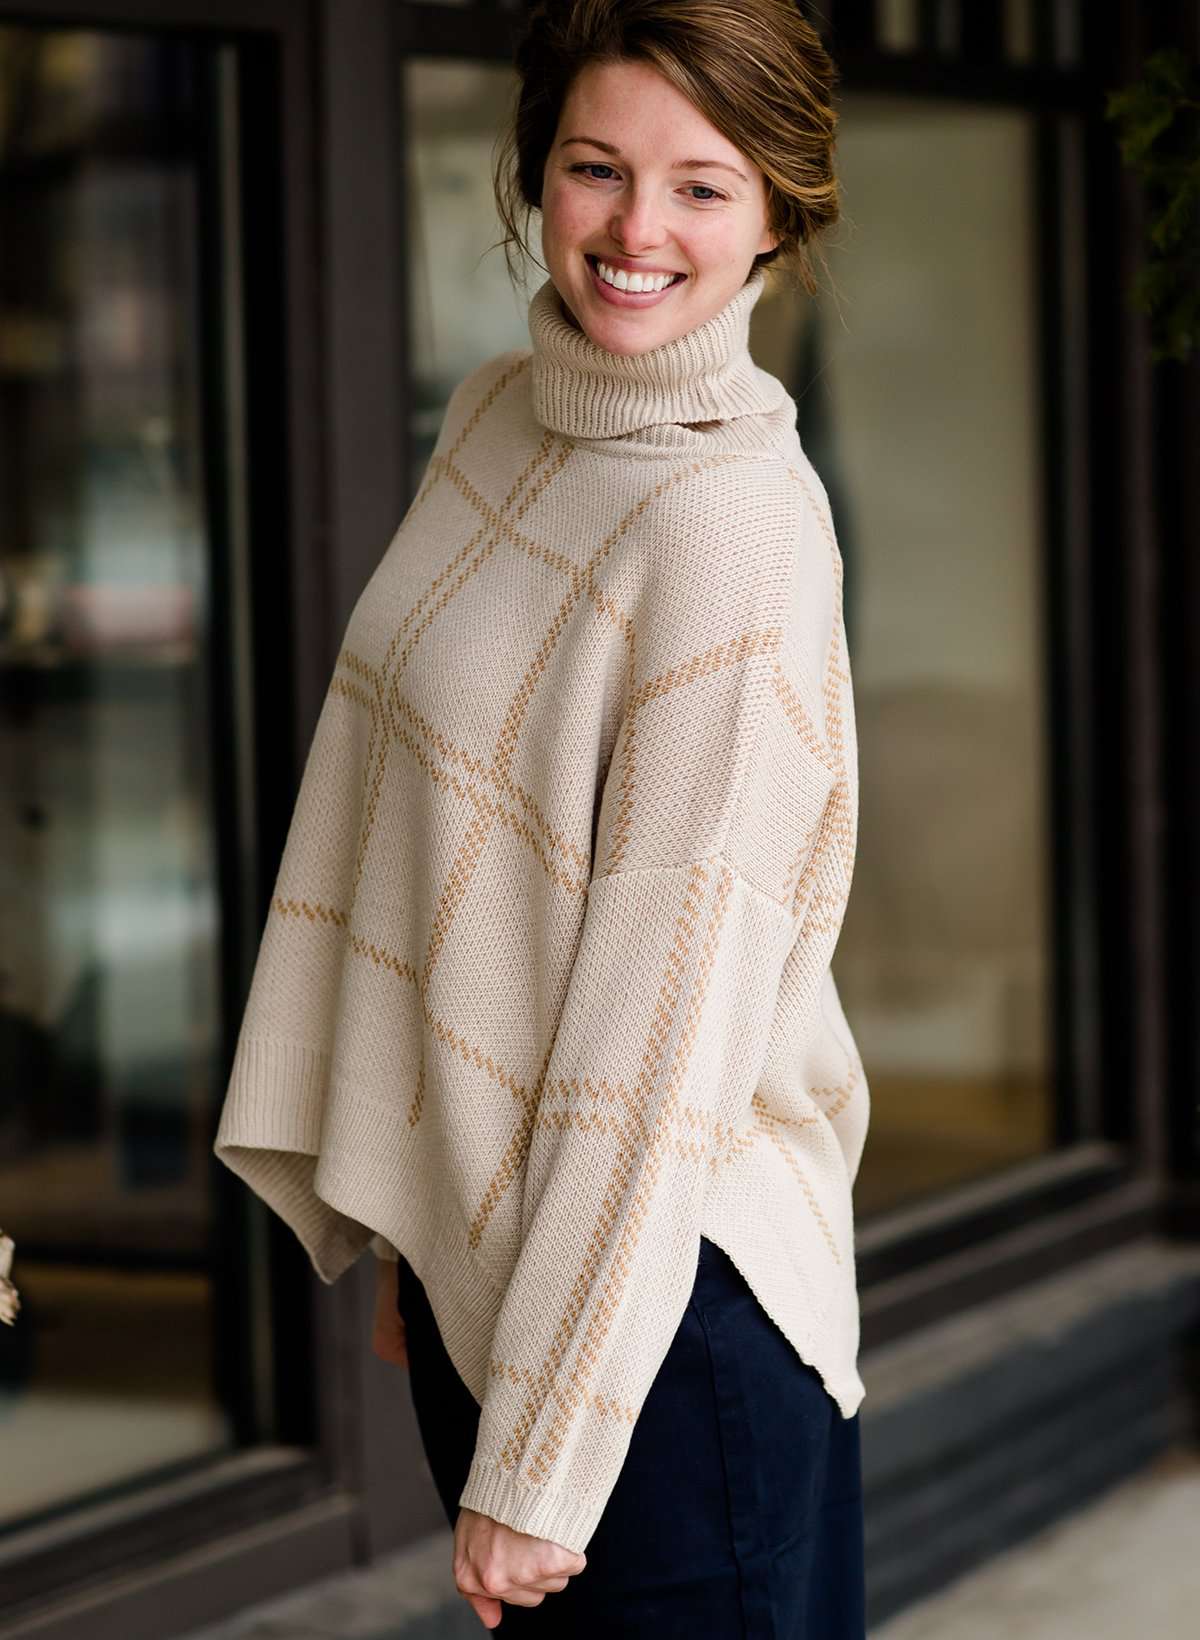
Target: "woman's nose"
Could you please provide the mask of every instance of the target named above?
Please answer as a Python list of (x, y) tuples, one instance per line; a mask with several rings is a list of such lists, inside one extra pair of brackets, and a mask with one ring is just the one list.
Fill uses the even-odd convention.
[(664, 242), (664, 232), (660, 209), (652, 197), (643, 195), (630, 198), (624, 207), (614, 213), (610, 223), (610, 231), (615, 241), (619, 243), (631, 254), (657, 247)]

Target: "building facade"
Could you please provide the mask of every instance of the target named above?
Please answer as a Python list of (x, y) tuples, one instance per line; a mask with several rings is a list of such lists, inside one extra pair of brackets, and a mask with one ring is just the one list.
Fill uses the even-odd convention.
[[(415, 492), (451, 388), (485, 356), (527, 342), (525, 293), (509, 284), (491, 197), (492, 146), (510, 108), (516, 3), (382, 0), (0, 0), (0, 1226), (15, 1240), (21, 1318), (0, 1332), (0, 1635), (56, 1640), (161, 1640), (444, 1527), (402, 1378), (370, 1353), (373, 1260), (324, 1288), (289, 1231), (211, 1157), (217, 1112), (299, 775), (349, 610)], [(878, 1619), (1197, 1431), (1200, 1294), (1200, 355), (1162, 360), (1130, 290), (1148, 245), (1149, 207), (1105, 107), (1163, 45), (1198, 57), (1198, 5), (829, 0), (805, 8), (839, 63), (844, 214), (818, 298), (772, 289), (754, 312), (751, 349), (788, 386), (837, 523), (858, 719), (861, 802), (855, 884), (833, 968), (872, 1086), (872, 1125), (857, 1186), (870, 1606)]]

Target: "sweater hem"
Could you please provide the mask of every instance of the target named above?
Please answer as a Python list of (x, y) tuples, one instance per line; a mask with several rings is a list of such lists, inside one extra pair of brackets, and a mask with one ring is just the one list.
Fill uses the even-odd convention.
[[(844, 1418), (854, 1417), (867, 1393), (857, 1367), (860, 1333), (859, 1298), (850, 1242), (850, 1276), (841, 1275), (820, 1300), (815, 1289), (797, 1295), (796, 1278), (787, 1273), (787, 1262), (749, 1257), (745, 1251), (746, 1239), (738, 1230), (740, 1210), (736, 1201), (724, 1197), (719, 1188), (709, 1193), (701, 1226), (702, 1234), (725, 1252), (769, 1319), (779, 1328), (802, 1360), (815, 1369)], [(794, 1240), (777, 1229), (776, 1241), (789, 1258), (795, 1251)]]
[[(330, 1079), (320, 1056), (303, 1045), (272, 1038), (242, 1036), (213, 1151), (292, 1227), (322, 1282), (332, 1283), (370, 1247), (386, 1258), (388, 1247), (403, 1253), (424, 1286), (444, 1344), (456, 1371), (481, 1409), (487, 1390), (489, 1353), (505, 1288), (482, 1267), (453, 1209), (450, 1194), (433, 1190), (403, 1118), (337, 1082), (322, 1127), (319, 1112)], [(726, 1201), (719, 1186), (709, 1193), (700, 1230), (725, 1250), (765, 1310), (804, 1360), (815, 1368), (845, 1418), (853, 1416), (867, 1393), (856, 1368), (859, 1329), (857, 1287), (842, 1274), (820, 1299), (814, 1291), (799, 1302), (786, 1266), (748, 1256), (736, 1200)], [(776, 1239), (792, 1254), (795, 1239), (779, 1233)]]
[(213, 1152), (286, 1222), (303, 1245), (316, 1274), (326, 1285), (335, 1282), (369, 1247), (380, 1257), (403, 1255), (425, 1287), (443, 1342), (461, 1379), (482, 1408), (487, 1382), (488, 1355), (504, 1289), (481, 1265), (456, 1214), (451, 1193), (437, 1190), (424, 1157), (413, 1148), (406, 1120), (329, 1077), (321, 1055), (302, 1044), (244, 1034), (239, 1043)]

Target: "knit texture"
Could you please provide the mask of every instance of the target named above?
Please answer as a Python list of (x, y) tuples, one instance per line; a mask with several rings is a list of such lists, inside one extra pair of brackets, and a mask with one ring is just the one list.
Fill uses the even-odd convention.
[(861, 1404), (852, 1194), (868, 1123), (868, 1084), (829, 969), (852, 883), (858, 790), (852, 693), (842, 614), (842, 569), (825, 491), (798, 441), (794, 400), (748, 353), (749, 319), (766, 277), (757, 269), (720, 312), (679, 338), (632, 358), (602, 350), (569, 320), (549, 279), (528, 304), (531, 346), (491, 358), (455, 388), (420, 488), (353, 609), (313, 737), (266, 920), (214, 1149), (296, 1232), (321, 1280), (331, 1283), (367, 1249), (406, 1256), (424, 1284), (450, 1357), (481, 1408), (477, 1447), (460, 1503), (516, 1528), (584, 1551), (619, 1474), (639, 1412), (686, 1310), (703, 1233), (728, 1253), (768, 1313), (849, 1418)]

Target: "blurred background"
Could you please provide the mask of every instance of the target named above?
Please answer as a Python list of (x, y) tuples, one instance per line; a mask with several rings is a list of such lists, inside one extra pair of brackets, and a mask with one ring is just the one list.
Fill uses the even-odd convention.
[[(494, 146), (511, 108), (517, 4), (386, 0), (78, 0), (71, 6), (0, 0), (0, 1227), (14, 1238), (22, 1313), (0, 1342), (0, 1635), (166, 1640), (282, 1592), (422, 1543), (443, 1524), (402, 1382), (367, 1350), (373, 1274), (362, 1266), (324, 1290), (292, 1237), (211, 1156), (224, 1079), (300, 771), (347, 614), (418, 486), (453, 386), (488, 355), (529, 344), (525, 310), (544, 273), (511, 287), (491, 193)], [(1123, 157), (1105, 96), (1144, 81), (1148, 53), (1171, 45), (1196, 62), (1200, 5), (1068, 0), (830, 0), (803, 7), (839, 63), (843, 217), (815, 300), (772, 281), (752, 316), (751, 351), (796, 398), (801, 439), (828, 488), (843, 559), (862, 777), (855, 882), (833, 969), (872, 1086), (872, 1126), (857, 1184), (870, 1606), (881, 1623), (1155, 1463), (1194, 1450), (1200, 1389), (1200, 816), (1195, 749), (1200, 728), (1200, 372), (1195, 355), (1164, 357), (1131, 288), (1149, 249), (1153, 201)], [(272, 1633), (372, 1633), (296, 1623)]]

